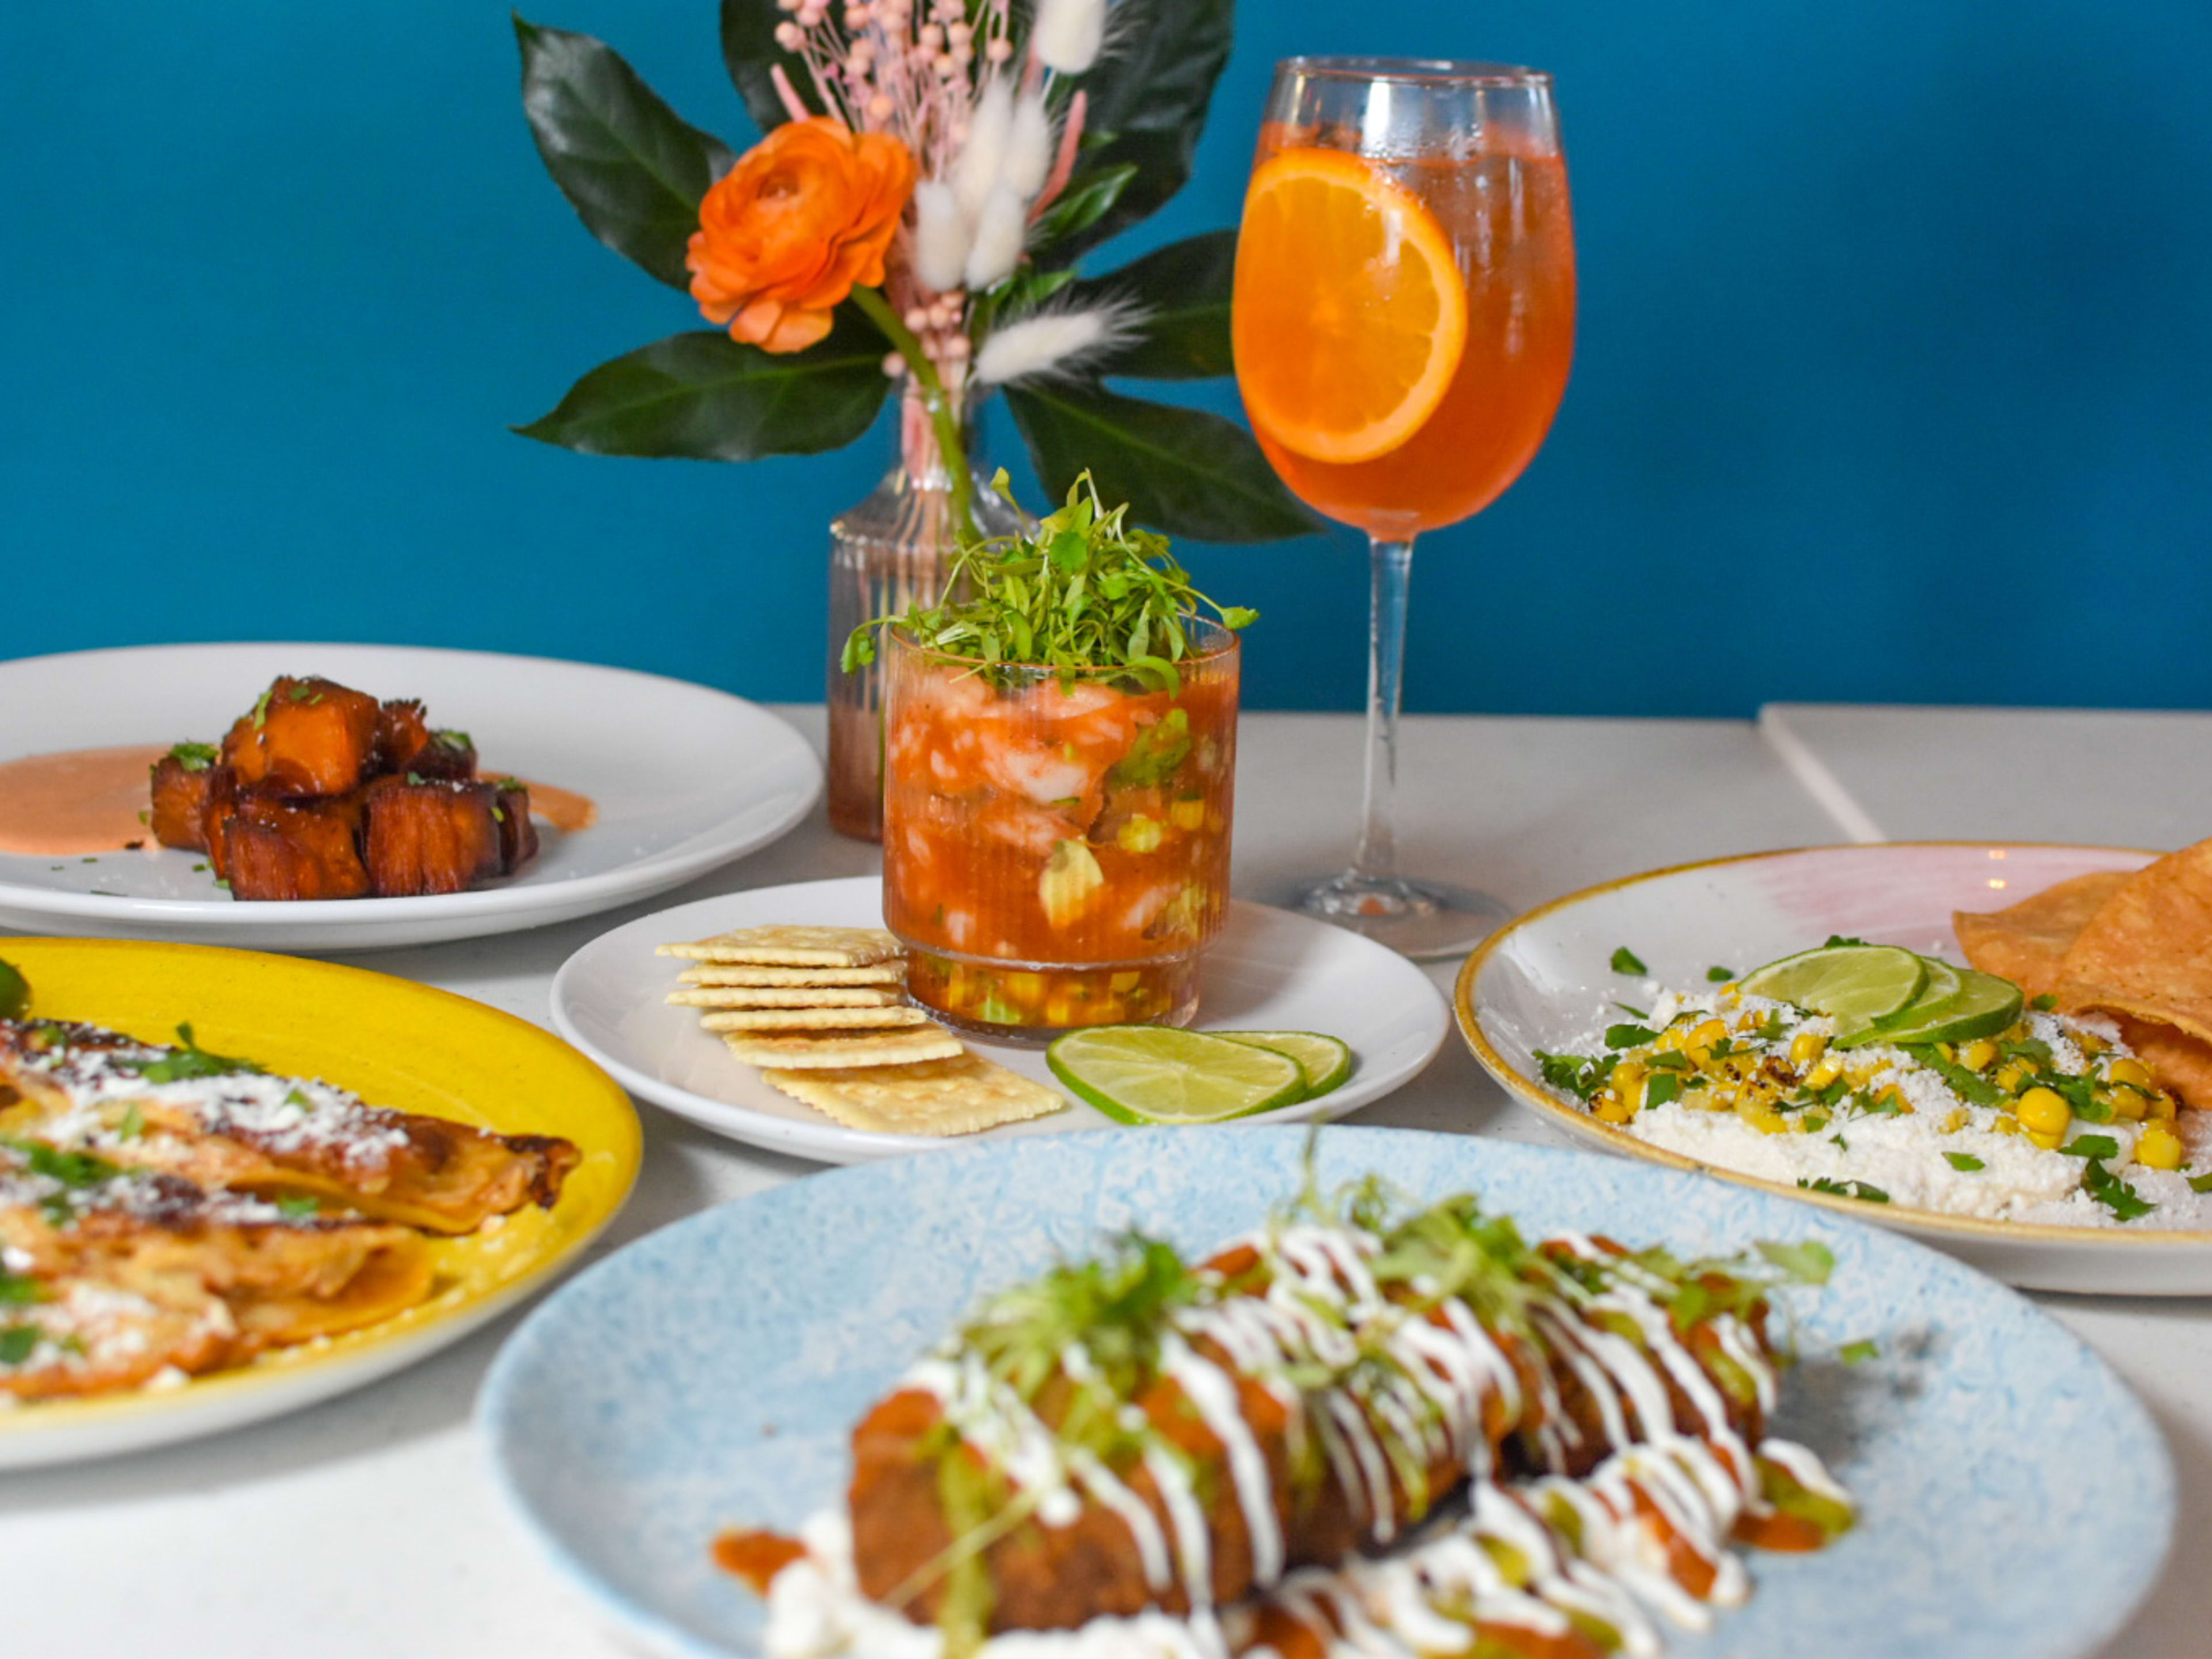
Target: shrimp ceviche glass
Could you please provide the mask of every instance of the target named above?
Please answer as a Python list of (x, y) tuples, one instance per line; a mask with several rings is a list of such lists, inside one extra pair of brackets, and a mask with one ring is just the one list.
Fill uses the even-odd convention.
[(908, 994), (955, 1024), (990, 1035), (1040, 1040), (1075, 1027), (1138, 1023), (1188, 1024), (1198, 1006), (1200, 956), (1223, 923), (1228, 895), (1241, 628), (1253, 613), (1218, 608), (1219, 623), (1200, 617), (1198, 596), (1160, 538), (1123, 527), (1121, 510), (1103, 511), (1086, 477), (1034, 534), (983, 544), (962, 557), (963, 598), (911, 612), (887, 629), (884, 896), (886, 923), (908, 948)]

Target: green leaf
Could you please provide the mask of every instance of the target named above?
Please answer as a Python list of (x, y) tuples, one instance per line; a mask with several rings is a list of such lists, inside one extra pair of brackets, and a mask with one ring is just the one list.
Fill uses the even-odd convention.
[(1218, 542), (1258, 542), (1306, 534), (1322, 526), (1282, 485), (1249, 434), (1229, 421), (1205, 412), (1124, 398), (1092, 381), (1008, 387), (1007, 400), (1047, 491), (1063, 495), (1086, 468), (1094, 474), (1101, 497), (1128, 502), (1133, 517), (1164, 532)]
[(1812, 1287), (1826, 1284), (1835, 1265), (1833, 1254), (1827, 1246), (1814, 1239), (1792, 1243), (1757, 1240), (1755, 1247), (1761, 1257), (1797, 1282)]
[(812, 453), (842, 447), (867, 430), (890, 385), (881, 368), (885, 343), (863, 318), (843, 312), (830, 337), (802, 353), (775, 355), (708, 331), (673, 336), (602, 365), (580, 380), (554, 410), (516, 431), (543, 441), (592, 454), (740, 461), (770, 454)]
[(1984, 1162), (1973, 1154), (1953, 1152), (1946, 1152), (1943, 1155), (1953, 1168), (1962, 1172), (1976, 1172), (1985, 1169)]
[(1097, 374), (1170, 380), (1206, 379), (1231, 374), (1231, 312), (1237, 232), (1224, 228), (1169, 245), (1114, 272), (1074, 284), (1070, 303), (1080, 307), (1120, 301), (1140, 305), (1145, 314), (1137, 337), (1096, 366)]
[(1643, 1104), (1644, 1109), (1648, 1110), (1677, 1101), (1682, 1093), (1683, 1081), (1680, 1076), (1670, 1072), (1657, 1072), (1648, 1077)]
[(1113, 208), (1139, 172), (1134, 161), (1124, 161), (1078, 172), (1037, 222), (1033, 239), (1038, 246), (1048, 247), (1096, 226)]
[(1879, 1344), (1870, 1339), (1861, 1339), (1844, 1345), (1838, 1352), (1838, 1357), (1846, 1366), (1853, 1366), (1877, 1358), (1880, 1354)]
[(1649, 974), (1645, 963), (1626, 945), (1616, 949), (1609, 959), (1609, 964), (1613, 973), (1641, 976)]
[(2119, 1147), (2117, 1139), (2111, 1136), (2097, 1134), (2082, 1134), (2057, 1149), (2061, 1154), (2089, 1159), (2113, 1159), (2119, 1155)]
[(2124, 1180), (2108, 1170), (2101, 1162), (2092, 1158), (2084, 1166), (2083, 1187), (2092, 1198), (2124, 1223), (2152, 1212), (2157, 1206), (2142, 1198)]
[(1707, 981), (1714, 983), (1726, 983), (1735, 977), (1734, 970), (1723, 966), (1716, 965), (1708, 968), (1706, 974)]
[(1852, 1198), (1864, 1202), (1886, 1204), (1891, 1201), (1889, 1195), (1885, 1190), (1858, 1180), (1838, 1181), (1825, 1177), (1808, 1179), (1801, 1176), (1796, 1183), (1799, 1188), (1835, 1195)]
[(1107, 46), (1097, 63), (1075, 82), (1087, 93), (1089, 124), (1093, 130), (1115, 133), (1139, 131), (1188, 132), (1194, 143), (1203, 125), (1214, 88), (1230, 56), (1233, 33), (1233, 0), (1121, 0), (1112, 8)]
[(683, 122), (615, 52), (589, 36), (538, 27), (516, 15), (514, 24), (521, 52), (523, 103), (542, 160), (558, 186), (594, 236), (663, 282), (688, 293), (690, 278), (684, 262), (687, 240), (698, 228), (698, 204), (711, 184), (733, 163), (732, 153), (717, 139)]
[(774, 39), (776, 25), (788, 19), (773, 0), (721, 0), (720, 33), (724, 64), (752, 119), (764, 133), (790, 118), (771, 79), (771, 68), (781, 64), (807, 108), (822, 113), (803, 59), (778, 47)]
[(1617, 1024), (1607, 1027), (1604, 1035), (1605, 1046), (1609, 1049), (1618, 1050), (1626, 1049), (1649, 1043), (1656, 1039), (1656, 1032), (1642, 1024)]
[[(1067, 265), (1085, 252), (1157, 212), (1187, 183), (1192, 170), (1194, 138), (1169, 132), (1130, 131), (1106, 139), (1087, 133), (1066, 187), (1031, 233), (1029, 249), (1039, 264), (1048, 266)], [(1058, 216), (1065, 201), (1088, 191), (1108, 177), (1119, 177), (1109, 202), (1096, 211), (1063, 220)]]

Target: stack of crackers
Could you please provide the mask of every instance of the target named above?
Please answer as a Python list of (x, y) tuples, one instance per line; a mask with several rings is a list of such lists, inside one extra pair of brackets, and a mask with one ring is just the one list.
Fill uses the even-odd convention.
[(670, 1004), (702, 1008), (704, 1028), (720, 1036), (737, 1060), (760, 1067), (766, 1082), (848, 1127), (878, 1133), (949, 1136), (969, 1133), (1064, 1109), (1060, 1095), (969, 1050), (957, 1036), (905, 1000), (903, 951), (894, 935), (880, 929), (780, 925), (748, 928), (702, 939), (660, 945), (659, 953), (690, 960)]

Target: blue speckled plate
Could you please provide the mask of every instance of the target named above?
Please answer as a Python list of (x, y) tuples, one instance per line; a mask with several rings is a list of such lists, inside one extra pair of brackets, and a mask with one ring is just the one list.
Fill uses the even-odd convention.
[[(514, 1511), (559, 1569), (612, 1624), (655, 1652), (689, 1656), (756, 1653), (760, 1604), (708, 1561), (709, 1539), (733, 1523), (789, 1528), (843, 1491), (850, 1425), (977, 1296), (1115, 1230), (1139, 1225), (1202, 1250), (1249, 1226), (1298, 1185), (1305, 1131), (1265, 1127), (1193, 1135), (1109, 1133), (1021, 1141), (819, 1175), (694, 1217), (632, 1245), (564, 1287), (520, 1328), (491, 1370), (478, 1410), (494, 1471)], [(1813, 1557), (1753, 1556), (1756, 1596), (1705, 1637), (1674, 1639), (1674, 1656), (1880, 1656), (1881, 1659), (2051, 1659), (2088, 1653), (2122, 1624), (2159, 1571), (2174, 1524), (2174, 1474), (2143, 1407), (2087, 1346), (2018, 1296), (1909, 1241), (1741, 1187), (1581, 1153), (1402, 1131), (1338, 1127), (1321, 1133), (1321, 1176), (1330, 1185), (1375, 1170), (1423, 1197), (1474, 1188), (1532, 1231), (1574, 1227), (1696, 1251), (1735, 1249), (1759, 1238), (1825, 1240), (1838, 1262), (1827, 1290), (1794, 1297), (1807, 1364), (1787, 1377), (1778, 1429), (1820, 1451), (1863, 1503), (1862, 1526), (1832, 1550)], [(1820, 1357), (1861, 1337), (1878, 1341), (1882, 1357), (1850, 1369)]]

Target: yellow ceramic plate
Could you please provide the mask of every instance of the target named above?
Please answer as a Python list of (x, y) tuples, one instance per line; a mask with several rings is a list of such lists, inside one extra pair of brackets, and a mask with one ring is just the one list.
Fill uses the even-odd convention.
[(641, 1154), (640, 1128), (630, 1102), (608, 1076), (559, 1039), (518, 1018), (445, 992), (354, 968), (228, 949), (124, 941), (3, 939), (0, 951), (31, 983), (34, 1015), (101, 1023), (151, 1041), (170, 1041), (182, 1020), (210, 1050), (246, 1055), (274, 1071), (314, 1076), (355, 1091), (370, 1103), (511, 1133), (555, 1134), (574, 1141), (584, 1153), (551, 1211), (528, 1208), (474, 1236), (441, 1242), (441, 1287), (428, 1302), (364, 1331), (264, 1356), (246, 1367), (200, 1378), (173, 1390), (0, 1411), (0, 1469), (92, 1457), (208, 1434), (308, 1405), (384, 1376), (458, 1340), (548, 1280), (611, 1220), (634, 1183)]

